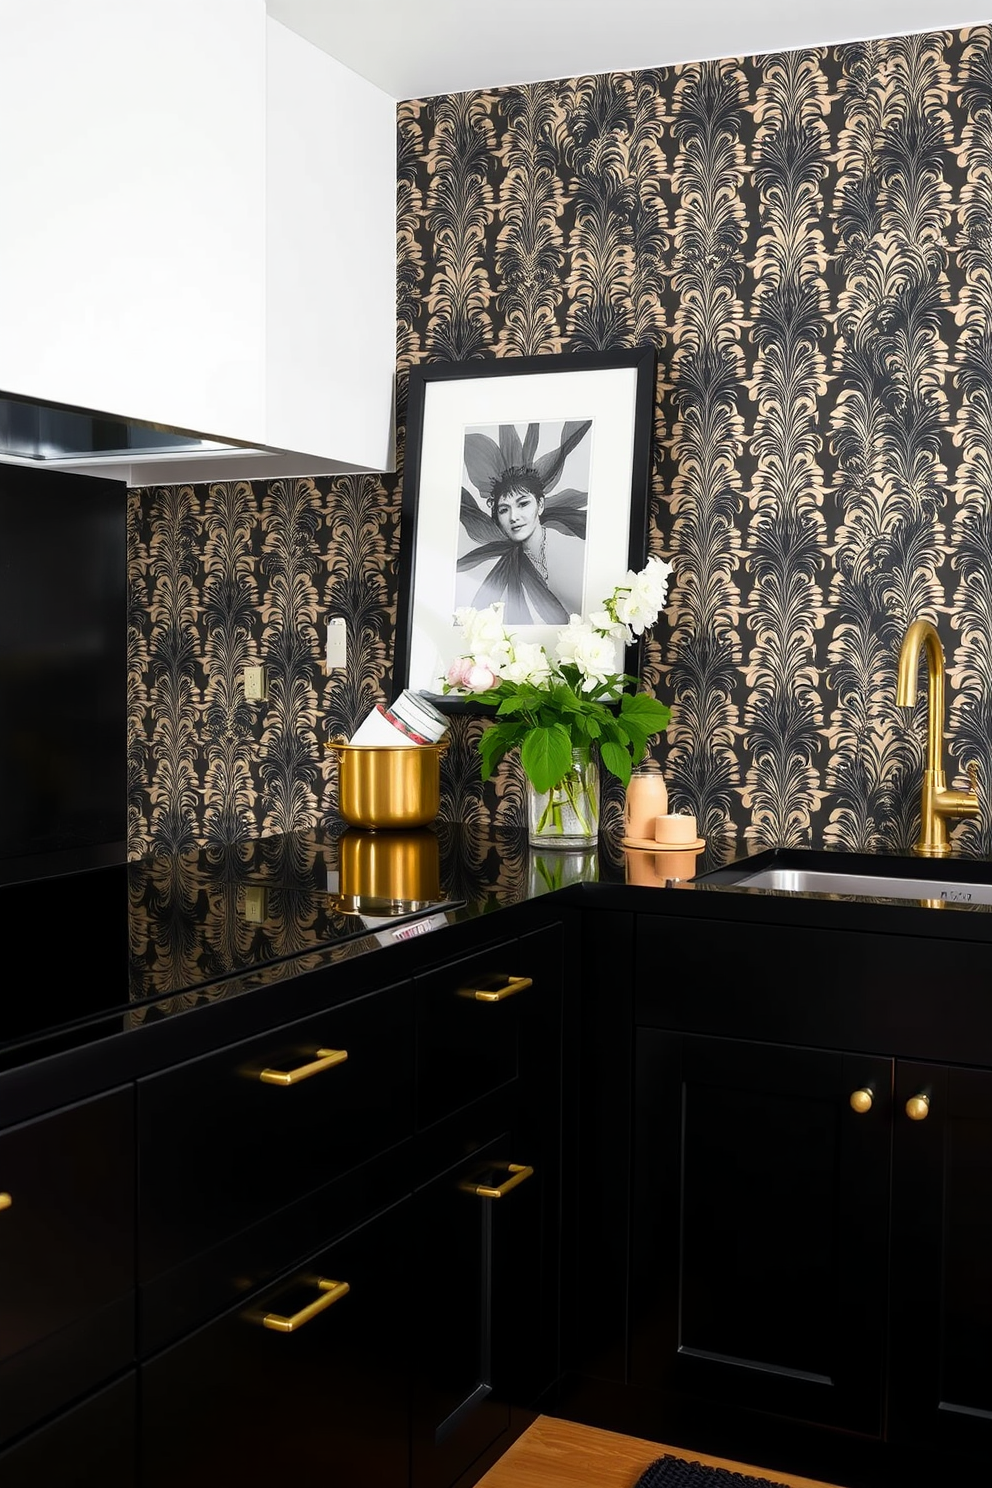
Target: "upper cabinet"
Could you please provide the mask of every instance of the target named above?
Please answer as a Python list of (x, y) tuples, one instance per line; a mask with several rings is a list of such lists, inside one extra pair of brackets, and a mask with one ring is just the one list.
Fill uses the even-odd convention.
[(61, 467), (124, 476), (130, 483), (392, 469), (392, 393), (395, 362), (395, 103), (391, 98), (267, 15), (264, 0), (96, 0), (36, 0), (29, 7), (3, 2), (0, 9), (0, 118), (8, 142), (5, 230), (0, 236), (0, 275), (6, 288), (0, 313), (0, 389), (16, 398), (83, 409), (250, 447), (232, 454), (198, 447), (105, 461), (60, 459)]

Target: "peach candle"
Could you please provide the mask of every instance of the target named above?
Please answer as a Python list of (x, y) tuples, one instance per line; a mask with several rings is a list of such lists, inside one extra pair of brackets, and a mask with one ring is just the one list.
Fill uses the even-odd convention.
[(697, 841), (697, 824), (695, 816), (687, 814), (673, 814), (671, 815), (660, 815), (656, 818), (654, 835), (657, 842), (668, 844), (689, 844)]
[(659, 770), (635, 769), (626, 788), (624, 815), (624, 829), (626, 838), (648, 840), (654, 837), (656, 818), (667, 810), (668, 802), (666, 783)]

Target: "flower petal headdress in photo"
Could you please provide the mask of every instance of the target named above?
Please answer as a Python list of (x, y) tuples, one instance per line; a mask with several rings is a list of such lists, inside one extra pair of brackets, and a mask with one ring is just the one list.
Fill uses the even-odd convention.
[(568, 620), (568, 614), (544, 577), (519, 546), (503, 534), (495, 524), (495, 503), (510, 489), (525, 489), (544, 500), (543, 526), (580, 538), (585, 539), (588, 492), (574, 489), (556, 490), (568, 456), (591, 429), (591, 420), (564, 422), (558, 446), (534, 459), (541, 425), (530, 423), (522, 441), (515, 425), (499, 425), (499, 442), (475, 430), (466, 435), (464, 458), (469, 478), (479, 495), (461, 487), (460, 522), (475, 547), (458, 559), (457, 569), (461, 574), (488, 563), (494, 564), (475, 594), (475, 609), (504, 601), (509, 616), (530, 610), (544, 623), (555, 624)]

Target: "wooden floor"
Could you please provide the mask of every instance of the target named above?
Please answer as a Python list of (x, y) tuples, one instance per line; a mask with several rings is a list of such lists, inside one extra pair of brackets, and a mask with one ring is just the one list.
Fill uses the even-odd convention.
[(757, 1468), (742, 1463), (633, 1438), (541, 1415), (479, 1482), (476, 1488), (631, 1488), (647, 1465), (666, 1454), (781, 1482), (789, 1488), (836, 1488), (810, 1479)]

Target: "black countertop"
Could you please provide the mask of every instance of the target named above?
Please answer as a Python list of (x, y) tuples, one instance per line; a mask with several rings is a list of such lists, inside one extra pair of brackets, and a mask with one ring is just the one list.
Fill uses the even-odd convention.
[[(10, 961), (23, 969), (9, 980), (0, 1018), (0, 1071), (22, 1066), (37, 1058), (166, 1021), (194, 1008), (238, 997), (324, 964), (354, 960), (389, 945), (558, 893), (567, 901), (603, 908), (769, 923), (814, 923), (844, 928), (978, 940), (992, 940), (992, 906), (789, 893), (737, 885), (731, 865), (748, 851), (732, 840), (688, 856), (625, 848), (621, 840), (604, 834), (597, 849), (583, 852), (532, 851), (523, 833), (492, 833), (472, 826), (438, 823), (414, 833), (373, 833), (345, 828), (286, 835), (96, 867), (91, 870), (0, 886)], [(778, 848), (761, 853), (755, 862), (868, 868), (905, 877), (921, 876), (920, 858), (885, 858)], [(989, 865), (959, 859), (940, 870), (960, 880), (988, 875)]]

